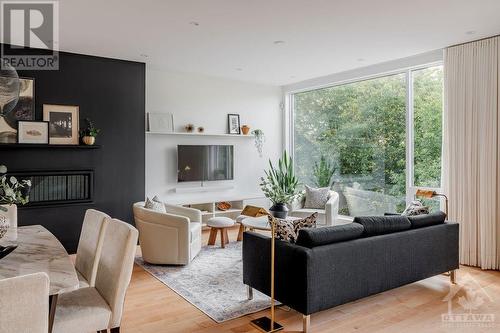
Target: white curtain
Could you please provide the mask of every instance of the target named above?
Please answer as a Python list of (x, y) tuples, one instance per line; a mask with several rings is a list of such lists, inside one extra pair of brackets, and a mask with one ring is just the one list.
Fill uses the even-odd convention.
[(499, 106), (500, 100), (499, 80), (500, 76), (500, 36), (447, 48), (444, 55), (445, 81), (443, 177), (443, 186), (449, 197), (449, 220), (460, 222), (460, 263), (467, 265), (478, 266), (484, 269), (500, 269), (500, 112)]

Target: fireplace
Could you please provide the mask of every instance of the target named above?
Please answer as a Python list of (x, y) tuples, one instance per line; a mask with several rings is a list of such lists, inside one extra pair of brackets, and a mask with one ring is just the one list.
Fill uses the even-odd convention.
[(29, 202), (25, 207), (75, 204), (82, 203), (88, 203), (93, 201), (93, 190), (94, 174), (93, 170), (75, 170), (73, 171), (30, 171), (9, 173), (9, 176), (14, 176), (19, 179), (23, 180), (31, 180), (31, 186), (29, 190)]

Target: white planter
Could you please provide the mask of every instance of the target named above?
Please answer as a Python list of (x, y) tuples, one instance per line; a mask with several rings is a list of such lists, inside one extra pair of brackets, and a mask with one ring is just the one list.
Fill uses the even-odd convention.
[(7, 208), (7, 213), (0, 209), (0, 215), (4, 216), (9, 224), (10, 226), (8, 231), (6, 237), (9, 237), (9, 239), (16, 240), (17, 238), (17, 205), (13, 204), (11, 205), (0, 205), (3, 207)]

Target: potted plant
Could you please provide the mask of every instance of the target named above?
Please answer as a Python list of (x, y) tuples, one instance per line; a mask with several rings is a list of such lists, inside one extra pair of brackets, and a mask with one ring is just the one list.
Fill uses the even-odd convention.
[(275, 217), (280, 218), (287, 218), (288, 210), (286, 204), (289, 204), (299, 196), (298, 185), (299, 183), (294, 171), (292, 158), (288, 156), (286, 150), (283, 154), (282, 158), (279, 159), (277, 167), (274, 167), (271, 161), (269, 161), (269, 170), (265, 171), (266, 178), (262, 176), (260, 186), (265, 196), (274, 204), (270, 209), (271, 214)]
[(83, 143), (86, 145), (93, 145), (95, 144), (95, 140), (100, 131), (100, 129), (95, 128), (95, 127), (92, 121), (88, 118), (85, 119), (87, 125), (85, 128), (80, 131), (80, 135), (82, 138)]
[(4, 165), (0, 165), (0, 234), (0, 238), (4, 235), (9, 227), (13, 228), (17, 228), (17, 204), (23, 205), (29, 202), (28, 191), (27, 191), (31, 185), (31, 180), (26, 180), (18, 181), (17, 178), (12, 176), (8, 178), (6, 174), (8, 169)]

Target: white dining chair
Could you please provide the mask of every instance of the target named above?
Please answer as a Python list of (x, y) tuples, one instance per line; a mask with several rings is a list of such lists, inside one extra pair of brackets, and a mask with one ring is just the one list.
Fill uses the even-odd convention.
[(104, 236), (106, 231), (107, 221), (110, 217), (105, 213), (92, 209), (88, 209), (85, 214), (77, 250), (75, 265), (79, 282), (80, 288), (89, 287), (94, 287), (98, 265), (102, 250)]
[(60, 294), (56, 310), (53, 333), (87, 333), (111, 329), (111, 332), (119, 332), (126, 292), (131, 278), (138, 237), (138, 231), (133, 226), (116, 219), (106, 219), (108, 223), (105, 234), (101, 257), (99, 261), (95, 283), (95, 287), (82, 288), (72, 292)]
[(46, 273), (41, 272), (17, 277), (0, 280), (0, 332), (5, 333), (48, 333), (49, 306), (49, 279)]

